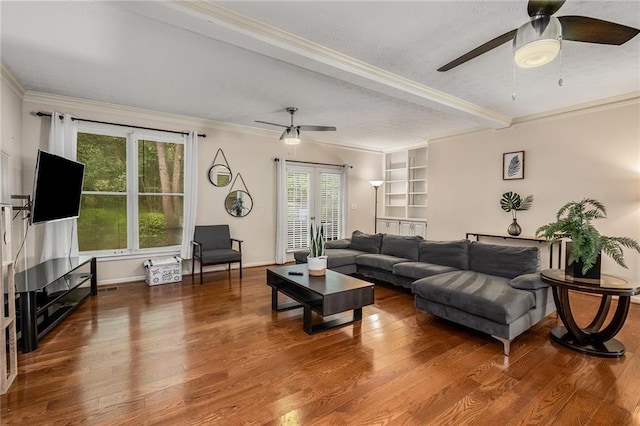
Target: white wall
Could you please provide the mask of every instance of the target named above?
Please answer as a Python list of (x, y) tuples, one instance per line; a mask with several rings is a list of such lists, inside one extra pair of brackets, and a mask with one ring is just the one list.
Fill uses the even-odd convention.
[[(443, 239), (464, 238), (466, 232), (504, 233), (511, 220), (510, 213), (503, 212), (499, 205), (501, 194), (513, 190), (523, 196), (531, 194), (535, 197), (532, 209), (518, 213), (518, 221), (523, 229), (523, 235), (533, 235), (538, 227), (554, 220), (557, 210), (568, 201), (593, 198), (605, 203), (609, 218), (595, 222), (597, 228), (603, 235), (632, 237), (640, 242), (640, 99), (522, 123), (505, 129), (458, 136), (429, 142), (429, 171), (428, 234), (430, 239)], [(502, 153), (525, 150), (525, 180), (502, 181)], [(603, 271), (640, 282), (640, 253), (625, 250), (625, 259), (630, 269), (624, 270), (607, 257), (603, 258)]]
[[(20, 193), (22, 188), (22, 181), (21, 177), (22, 171), (22, 98), (24, 91), (6, 70), (2, 67), (2, 73), (0, 89), (0, 127), (1, 131), (0, 136), (0, 149), (9, 155), (9, 181), (10, 195)], [(16, 254), (23, 239), (24, 233), (23, 222), (17, 219), (13, 221), (13, 245), (14, 255)], [(20, 258), (16, 266), (20, 270), (25, 268), (23, 260), (25, 258)]]
[(13, 194), (15, 190), (21, 188), (20, 173), (21, 175), (21, 159), (22, 151), (21, 147), (22, 137), (22, 98), (18, 90), (7, 80), (3, 73), (0, 88), (1, 101), (0, 106), (0, 122), (1, 126), (0, 145), (0, 149), (10, 155), (10, 173), (11, 179), (10, 186)]
[[(349, 211), (348, 232), (358, 229), (373, 233), (374, 221), (374, 197), (369, 181), (380, 175), (381, 153), (349, 149), (303, 141), (298, 147), (288, 147), (278, 140), (279, 133), (250, 130), (227, 125), (219, 125), (203, 120), (55, 96), (35, 93), (26, 93), (24, 101), (23, 116), (24, 124), (24, 180), (23, 191), (29, 194), (33, 179), (37, 148), (46, 148), (50, 122), (48, 118), (39, 118), (31, 114), (38, 111), (69, 113), (82, 118), (175, 130), (193, 129), (206, 134), (207, 138), (201, 138), (199, 143), (198, 170), (197, 224), (229, 224), (232, 236), (243, 240), (243, 263), (247, 266), (273, 263), (275, 258), (275, 157), (295, 160), (354, 165), (350, 175), (348, 205), (357, 204), (357, 209)], [(231, 217), (222, 206), (230, 187), (218, 188), (208, 182), (207, 173), (218, 148), (222, 148), (234, 174), (241, 173), (253, 199), (254, 207), (250, 214), (243, 218)], [(99, 262), (98, 277), (100, 282), (115, 282), (143, 276), (142, 259), (135, 259)], [(40, 253), (42, 229), (34, 225), (30, 254), (30, 262), (37, 263)]]

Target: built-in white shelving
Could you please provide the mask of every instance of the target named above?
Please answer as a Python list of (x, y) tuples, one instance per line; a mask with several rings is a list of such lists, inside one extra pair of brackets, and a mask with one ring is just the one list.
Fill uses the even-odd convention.
[(2, 345), (0, 352), (0, 394), (6, 393), (17, 376), (17, 351), (15, 286), (14, 282), (15, 266), (13, 261), (11, 227), (12, 229), (12, 209), (10, 205), (0, 204), (0, 263), (2, 267), (0, 271), (0, 293), (3, 297), (0, 309), (0, 341)]
[(384, 159), (383, 212), (377, 223), (377, 232), (405, 235), (420, 235), (426, 238), (427, 177), (427, 146), (413, 149), (385, 153)]
[(413, 149), (385, 153), (384, 162), (384, 206), (383, 218), (400, 219), (411, 219), (421, 221), (426, 221), (427, 194), (427, 146)]

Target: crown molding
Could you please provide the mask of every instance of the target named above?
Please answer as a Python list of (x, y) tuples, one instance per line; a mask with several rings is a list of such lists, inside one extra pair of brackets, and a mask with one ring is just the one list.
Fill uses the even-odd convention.
[[(160, 19), (212, 38), (240, 47), (371, 90), (418, 105), (445, 112), (470, 121), (493, 128), (501, 128), (510, 127), (511, 117), (464, 100), (369, 64), (241, 14), (218, 4), (206, 1), (173, 0), (163, 4), (173, 9), (205, 21), (208, 25), (199, 29), (193, 27), (187, 28), (185, 21), (174, 20), (169, 22), (167, 16), (156, 14), (155, 19)], [(134, 2), (127, 6), (144, 14)]]
[(428, 141), (426, 140), (422, 142), (421, 142), (402, 145), (387, 149), (384, 150), (383, 153), (390, 153), (404, 151), (412, 149), (423, 148), (428, 147)]
[(99, 113), (127, 115), (133, 119), (146, 120), (160, 120), (175, 126), (185, 126), (181, 129), (176, 129), (176, 131), (186, 131), (196, 127), (200, 129), (204, 128), (236, 132), (251, 134), (261, 136), (270, 137), (274, 134), (278, 133), (270, 130), (238, 125), (212, 120), (134, 107), (67, 96), (29, 90), (25, 93), (24, 100), (26, 102), (49, 104), (53, 106), (72, 109), (79, 109)]
[(0, 73), (1, 77), (7, 84), (13, 93), (21, 99), (24, 97), (26, 91), (17, 79), (13, 75), (9, 70), (4, 64), (0, 63)]
[(637, 103), (640, 103), (640, 91), (630, 93), (598, 100), (540, 113), (515, 118), (512, 123), (513, 125), (535, 121), (540, 121), (550, 119), (557, 119), (605, 110), (616, 108)]
[[(522, 124), (567, 118), (621, 107), (629, 105), (640, 104), (640, 92), (633, 92), (631, 93), (584, 103), (545, 112), (518, 117), (513, 120), (512, 126)], [(472, 128), (464, 131), (441, 135), (436, 137), (430, 138), (428, 142), (441, 142), (451, 138), (465, 135), (492, 132), (500, 129)]]
[(482, 127), (477, 126), (469, 128), (459, 131), (454, 131), (437, 135), (430, 138), (428, 140), (429, 143), (434, 143), (439, 142), (445, 140), (449, 138), (471, 134), (481, 133), (486, 132), (493, 131), (493, 129), (489, 129)]
[[(239, 125), (207, 119), (163, 112), (128, 106), (54, 94), (28, 90), (22, 98), (24, 102), (50, 105), (51, 109), (68, 108), (72, 112), (79, 109), (104, 114), (119, 114), (131, 117), (132, 121), (139, 120), (151, 120), (156, 121), (161, 120), (169, 126), (174, 126), (177, 128), (168, 130), (185, 131), (196, 129), (200, 132), (209, 129), (233, 132), (257, 136), (277, 140), (282, 132), (278, 130), (271, 130)], [(303, 143), (312, 143), (317, 145), (333, 147), (360, 152), (381, 153), (382, 151), (363, 146), (346, 145), (305, 136)]]
[(381, 154), (384, 152), (382, 148), (378, 149), (369, 147), (363, 145), (357, 144), (346, 145), (336, 142), (329, 141), (312, 138), (305, 136), (301, 143), (302, 144), (307, 143), (311, 143), (322, 146), (329, 147), (338, 147), (341, 149), (351, 151), (372, 153), (377, 154)]

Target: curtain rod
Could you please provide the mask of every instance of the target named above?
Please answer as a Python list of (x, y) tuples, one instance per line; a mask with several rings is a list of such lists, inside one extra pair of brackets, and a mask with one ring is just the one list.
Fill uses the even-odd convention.
[[(327, 166), (342, 167), (354, 168), (352, 167), (354, 166), (347, 164), (332, 164), (328, 163), (312, 162), (307, 161), (289, 160), (283, 160), (287, 162), (306, 164), (319, 165)], [(275, 163), (280, 161), (280, 159), (278, 158), (274, 158)]]
[[(154, 131), (158, 131), (171, 133), (184, 135), (188, 135), (190, 133), (185, 132), (169, 130), (147, 127), (132, 125), (110, 122), (101, 121), (72, 117), (72, 120), (103, 124), (121, 126)], [(38, 112), (35, 114), (39, 117), (51, 117), (52, 113)], [(200, 137), (206, 138), (206, 134), (198, 134), (199, 138)], [(64, 118), (61, 114), (60, 119)]]

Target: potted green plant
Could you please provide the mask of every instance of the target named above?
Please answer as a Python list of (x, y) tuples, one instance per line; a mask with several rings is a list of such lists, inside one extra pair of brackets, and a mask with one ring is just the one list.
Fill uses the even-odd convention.
[(560, 208), (556, 215), (556, 221), (540, 227), (536, 232), (536, 236), (541, 236), (551, 243), (557, 242), (561, 239), (566, 238), (571, 240), (566, 249), (567, 258), (565, 272), (574, 277), (600, 279), (600, 253), (603, 252), (621, 266), (627, 268), (624, 262), (623, 253), (623, 247), (634, 249), (640, 253), (640, 245), (635, 240), (625, 237), (610, 237), (602, 235), (598, 232), (591, 222), (596, 219), (606, 218), (606, 207), (597, 200), (585, 198), (579, 202), (571, 201)]
[(325, 253), (324, 226), (320, 225), (313, 226), (313, 223), (310, 227), (310, 252), (307, 258), (308, 269), (310, 276), (322, 276), (326, 274), (327, 260)]
[(518, 236), (522, 230), (520, 226), (517, 222), (517, 211), (522, 211), (527, 210), (531, 207), (533, 200), (533, 196), (530, 195), (523, 198), (515, 192), (510, 191), (502, 194), (500, 202), (501, 207), (504, 211), (512, 213), (512, 222), (507, 229), (509, 235)]

